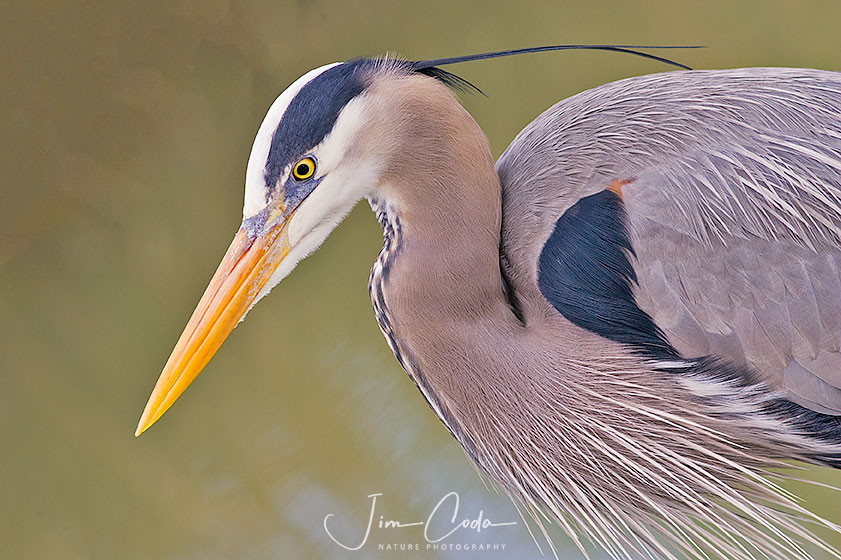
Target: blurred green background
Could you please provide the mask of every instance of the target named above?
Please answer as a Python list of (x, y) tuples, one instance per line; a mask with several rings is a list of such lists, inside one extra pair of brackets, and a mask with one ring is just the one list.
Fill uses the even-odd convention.
[[(390, 51), (415, 59), (553, 43), (705, 44), (707, 50), (670, 53), (693, 67), (804, 66), (841, 70), (839, 2), (501, 2), (249, 1), (207, 0), (191, 2), (4, 2), (0, 10), (0, 374), (0, 558), (382, 558), (418, 556), (376, 551), (376, 542), (424, 542), (417, 527), (375, 537), (357, 554), (338, 548), (323, 532), (324, 515), (335, 512), (337, 534), (358, 541), (370, 510), (369, 494), (382, 492), (379, 514), (405, 521), (422, 520), (447, 491), (461, 493), (461, 513), (474, 516), (481, 509), (495, 521), (520, 520), (508, 499), (486, 490), (460, 448), (435, 419), (389, 351), (374, 321), (366, 289), (367, 275), (382, 240), (368, 206), (361, 204), (323, 246), (251, 313), (176, 406), (141, 439), (132, 437), (136, 422), (160, 370), (239, 223), (245, 166), (254, 134), (273, 99), (301, 73), (328, 62)], [(571, 51), (452, 66), (489, 96), (464, 96), (462, 100), (483, 127), (497, 156), (519, 129), (556, 100), (610, 80), (668, 69), (656, 63), (614, 54)], [(505, 552), (438, 554), (447, 558), (525, 558), (539, 555), (522, 523), (455, 541), (506, 543)], [(841, 523), (838, 493), (796, 484), (810, 508)], [(839, 486), (841, 473), (815, 469), (807, 477)], [(561, 557), (577, 557), (556, 529)]]

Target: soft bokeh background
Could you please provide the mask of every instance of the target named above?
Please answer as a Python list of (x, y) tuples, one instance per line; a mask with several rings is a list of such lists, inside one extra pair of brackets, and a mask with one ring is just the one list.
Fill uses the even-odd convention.
[[(698, 69), (781, 64), (841, 70), (839, 2), (522, 2), (258, 1), (198, 0), (194, 2), (4, 2), (0, 10), (0, 423), (0, 558), (390, 558), (410, 555), (376, 552), (376, 542), (424, 542), (417, 528), (372, 535), (369, 545), (355, 555), (338, 547), (323, 533), (322, 518), (332, 512), (340, 537), (358, 540), (369, 512), (368, 494), (382, 492), (379, 513), (403, 521), (421, 520), (448, 490), (461, 493), (461, 515), (484, 514), (499, 522), (519, 519), (509, 500), (486, 490), (457, 444), (441, 427), (391, 355), (372, 317), (366, 289), (368, 270), (381, 244), (380, 230), (367, 207), (359, 206), (325, 245), (252, 312), (176, 406), (140, 440), (133, 437), (134, 426), (163, 363), (239, 223), (245, 165), (256, 129), (273, 98), (303, 72), (328, 62), (387, 51), (425, 58), (558, 42), (704, 44), (707, 50), (670, 53)], [(489, 94), (462, 99), (488, 134), (496, 156), (520, 128), (556, 100), (613, 79), (665, 70), (663, 65), (619, 55), (581, 52), (537, 55), (451, 67)], [(450, 541), (506, 543), (505, 553), (440, 553), (447, 558), (525, 558), (539, 555), (522, 524)], [(809, 506), (840, 523), (839, 494), (798, 485)], [(825, 483), (841, 484), (841, 473), (822, 470), (807, 475)], [(556, 530), (562, 558), (577, 556)]]

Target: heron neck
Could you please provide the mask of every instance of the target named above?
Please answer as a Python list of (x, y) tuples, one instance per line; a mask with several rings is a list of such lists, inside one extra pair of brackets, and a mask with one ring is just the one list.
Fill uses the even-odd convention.
[(391, 266), (396, 289), (405, 292), (411, 299), (413, 307), (420, 306), (439, 316), (474, 318), (495, 309), (497, 303), (504, 303), (503, 286), (499, 263), (499, 208), (483, 212), (466, 204), (460, 207), (447, 206), (446, 200), (440, 205), (436, 203), (417, 209), (394, 209), (400, 244)]
[[(472, 152), (431, 164), (436, 173), (421, 172), (400, 178), (382, 200), (375, 200), (386, 240), (386, 250), (390, 251), (387, 261), (380, 263), (388, 268), (387, 292), (396, 313), (400, 307), (415, 315), (419, 308), (438, 320), (474, 320), (502, 310), (510, 312), (505, 298), (499, 260), (501, 217), (501, 186), (483, 135), (480, 142), (459, 146), (465, 152), (472, 146)], [(449, 169), (457, 162), (470, 162), (470, 169)]]
[(473, 456), (477, 457), (469, 436), (459, 427), (477, 383), (469, 383), (471, 375), (492, 371), (491, 353), (512, 349), (517, 344), (511, 334), (523, 327), (506, 301), (500, 263), (502, 202), (501, 186), (485, 135), (473, 119), (444, 86), (433, 80), (419, 78), (393, 83), (376, 98), (386, 105), (373, 115), (401, 114), (400, 129), (395, 133), (391, 121), (373, 140), (387, 138), (378, 153), (388, 153), (386, 172), (370, 200), (382, 223), (385, 241), (383, 249), (371, 272), (369, 289), (378, 323), (396, 356), (444, 424)]

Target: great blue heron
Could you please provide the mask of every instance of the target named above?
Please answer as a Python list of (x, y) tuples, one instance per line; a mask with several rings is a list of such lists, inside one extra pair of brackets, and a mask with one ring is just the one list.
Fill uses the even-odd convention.
[(789, 460), (841, 467), (841, 73), (777, 68), (672, 72), (631, 78), (589, 90), (557, 103), (524, 128), (494, 165), (484, 133), (449, 90), (469, 84), (438, 66), (508, 53), (415, 62), (392, 58), (364, 58), (324, 66), (304, 74), (276, 99), (259, 128), (248, 163), (242, 225), (166, 365), (139, 423), (138, 435), (158, 419), (202, 369), (240, 319), (306, 256), (315, 250), (359, 200), (367, 197), (383, 228), (385, 244), (371, 272), (369, 287), (377, 320), (391, 348), (436, 415), (486, 474), (532, 511), (549, 512), (585, 554), (587, 537), (616, 558), (810, 558), (804, 545), (841, 557), (804, 527), (804, 521), (838, 531), (838, 526), (809, 512), (777, 484), (777, 470)]

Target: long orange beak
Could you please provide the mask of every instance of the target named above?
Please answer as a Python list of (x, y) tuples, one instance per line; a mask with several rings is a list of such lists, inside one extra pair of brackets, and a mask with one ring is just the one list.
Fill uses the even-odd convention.
[(134, 435), (138, 436), (158, 420), (197, 376), (252, 305), (260, 292), (289, 251), (286, 231), (289, 215), (260, 235), (249, 234), (245, 227), (239, 230), (198, 304), (166, 364), (152, 392)]

